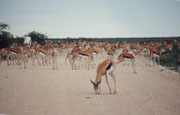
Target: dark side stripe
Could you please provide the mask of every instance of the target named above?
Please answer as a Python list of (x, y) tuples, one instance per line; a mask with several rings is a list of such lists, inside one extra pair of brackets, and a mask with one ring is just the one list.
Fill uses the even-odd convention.
[(111, 63), (107, 66), (106, 71), (110, 69), (112, 65), (112, 63)]
[(89, 55), (82, 53), (80, 53), (80, 54), (80, 55), (87, 56)]

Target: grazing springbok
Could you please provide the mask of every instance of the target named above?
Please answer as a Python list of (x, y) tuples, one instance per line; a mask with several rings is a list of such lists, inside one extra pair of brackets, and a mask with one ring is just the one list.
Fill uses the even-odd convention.
[(89, 50), (91, 50), (93, 53), (94, 55), (95, 53), (96, 57), (100, 54), (101, 54), (102, 50), (97, 49), (93, 47), (90, 47)]
[(115, 50), (110, 49), (105, 46), (104, 47), (104, 48), (107, 53), (109, 59), (113, 59), (115, 54), (116, 54), (115, 51)]
[(116, 90), (116, 80), (114, 71), (116, 68), (116, 64), (113, 60), (109, 59), (105, 60), (101, 63), (99, 64), (96, 72), (97, 72), (95, 80), (95, 82), (94, 82), (91, 80), (90, 80), (93, 85), (94, 85), (95, 94), (100, 94), (101, 90), (100, 84), (101, 82), (101, 78), (104, 74), (105, 75), (106, 81), (107, 82), (110, 94), (112, 94), (111, 89), (109, 84), (108, 79), (107, 73), (111, 76), (114, 82), (114, 88), (113, 93), (114, 95), (117, 91)]
[(135, 74), (137, 73), (135, 69), (135, 63), (134, 65), (135, 58), (132, 54), (128, 53), (123, 53), (119, 55), (118, 58), (118, 62), (115, 64), (118, 64), (123, 61), (125, 61), (125, 58), (130, 59), (131, 59), (131, 60), (133, 71)]
[(93, 54), (89, 52), (85, 52), (80, 50), (78, 51), (77, 51), (73, 54), (72, 59), (72, 71), (75, 67), (76, 70), (76, 66), (75, 63), (76, 61), (79, 56), (83, 57), (84, 56), (86, 58), (88, 58), (87, 62), (85, 62), (85, 66), (87, 66), (88, 71), (90, 67), (91, 62), (94, 60), (94, 59), (92, 55)]
[[(65, 59), (65, 64), (67, 60), (68, 59), (72, 67), (72, 71), (74, 69), (76, 69), (76, 63), (78, 59), (81, 60), (82, 60), (83, 57), (84, 59), (85, 68), (86, 66), (88, 70), (89, 70), (91, 63), (93, 68), (94, 64), (95, 66), (93, 55), (93, 50), (91, 50), (91, 48), (86, 49), (88, 48), (80, 49), (79, 46), (75, 46), (72, 50), (72, 51), (68, 53)], [(79, 65), (80, 67), (80, 62), (81, 62), (81, 65), (83, 61), (80, 61), (79, 61)]]

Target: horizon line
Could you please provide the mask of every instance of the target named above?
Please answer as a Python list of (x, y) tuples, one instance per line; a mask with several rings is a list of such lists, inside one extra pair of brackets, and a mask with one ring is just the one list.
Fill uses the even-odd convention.
[(107, 39), (111, 38), (115, 39), (124, 38), (180, 38), (180, 36), (159, 36), (155, 37), (51, 37), (46, 39), (69, 39), (67, 38), (72, 39), (80, 39), (84, 38), (89, 39)]

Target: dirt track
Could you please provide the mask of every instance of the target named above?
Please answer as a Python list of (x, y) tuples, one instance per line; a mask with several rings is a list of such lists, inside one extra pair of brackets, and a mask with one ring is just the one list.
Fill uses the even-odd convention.
[[(102, 84), (101, 88), (102, 90), (100, 95), (95, 95), (92, 84), (90, 83), (90, 79), (94, 80), (97, 66), (104, 58), (96, 59), (96, 65), (95, 69), (86, 70), (85, 68), (81, 68), (77, 70), (72, 70), (69, 64), (65, 66), (64, 57), (59, 57), (58, 62), (59, 70), (52, 70), (52, 65), (46, 66), (45, 67), (36, 65), (37, 66), (32, 66), (31, 60), (26, 70), (25, 70), (16, 65), (12, 66), (7, 66), (6, 62), (2, 62), (0, 66), (0, 114), (23, 115), (92, 115), (92, 114), (99, 115), (168, 115), (180, 115), (180, 79), (177, 73), (171, 72), (169, 70), (161, 69), (157, 67), (146, 67), (141, 58), (136, 58), (136, 66), (137, 74), (133, 74), (131, 66), (122, 66), (122, 64), (118, 65), (116, 72), (117, 84), (117, 95), (110, 94), (104, 77), (102, 79)], [(113, 84), (111, 78), (109, 78), (110, 84)]]

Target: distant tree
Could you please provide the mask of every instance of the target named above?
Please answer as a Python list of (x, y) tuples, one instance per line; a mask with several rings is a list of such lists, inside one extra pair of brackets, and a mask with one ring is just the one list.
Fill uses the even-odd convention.
[(19, 43), (23, 44), (24, 42), (24, 37), (17, 37), (13, 40), (17, 43)]
[(68, 37), (64, 40), (70, 43), (71, 42), (73, 42), (73, 39), (69, 37)]
[(45, 39), (49, 38), (47, 37), (48, 36), (39, 32), (33, 31), (27, 34), (27, 36), (31, 37), (32, 42), (33, 41), (36, 41), (40, 44), (44, 45), (45, 43)]
[(0, 22), (0, 48), (2, 48), (10, 46), (10, 44), (12, 44), (14, 40), (14, 38), (12, 34), (10, 32), (6, 31), (6, 30), (11, 27), (7, 24)]
[(0, 22), (0, 31), (3, 31), (9, 28), (11, 27), (9, 25), (2, 22)]

